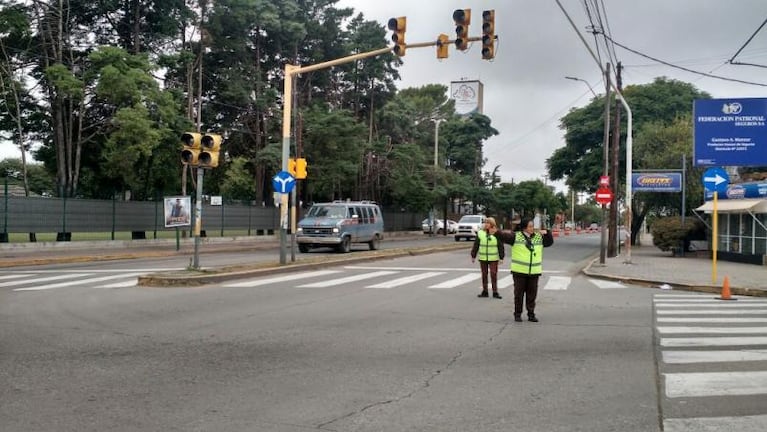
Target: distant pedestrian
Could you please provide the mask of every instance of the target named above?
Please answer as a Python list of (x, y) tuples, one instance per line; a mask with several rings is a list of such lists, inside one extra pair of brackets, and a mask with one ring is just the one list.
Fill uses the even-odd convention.
[(504, 232), (498, 232), (498, 238), (511, 245), (511, 261), (510, 268), (514, 284), (514, 317), (517, 322), (522, 322), (523, 302), (526, 307), (529, 321), (534, 322), (539, 321), (535, 314), (535, 310), (539, 279), (542, 272), (543, 248), (551, 246), (553, 242), (553, 234), (547, 230), (535, 231), (533, 221), (529, 219), (522, 219), (516, 231), (510, 233)]
[(497, 278), (498, 266), (499, 262), (503, 260), (505, 256), (504, 244), (497, 236), (498, 228), (494, 218), (490, 217), (485, 220), (483, 228), (478, 231), (473, 245), (471, 251), (472, 264), (478, 258), (480, 265), (482, 280), (482, 290), (478, 297), (489, 297), (488, 290), (488, 274), (490, 279), (494, 299), (503, 299), (498, 292)]

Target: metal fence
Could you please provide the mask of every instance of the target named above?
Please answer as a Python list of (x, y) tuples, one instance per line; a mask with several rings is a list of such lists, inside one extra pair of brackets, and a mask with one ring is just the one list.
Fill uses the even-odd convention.
[[(177, 230), (173, 228), (165, 228), (163, 201), (131, 201), (3, 196), (0, 200), (0, 214), (2, 225), (3, 240), (7, 241), (8, 233), (60, 233), (59, 240), (70, 240), (71, 233), (101, 233), (132, 232), (134, 239), (157, 237), (157, 232)], [(203, 229), (206, 236), (223, 236), (228, 232), (237, 231), (244, 235), (270, 235), (279, 229), (280, 212), (277, 207), (225, 202), (221, 205), (211, 205), (205, 201), (202, 206)], [(423, 215), (391, 209), (382, 208), (385, 231), (419, 230)], [(30, 235), (30, 240), (34, 241), (34, 236)], [(146, 236), (151, 231), (154, 235)]]

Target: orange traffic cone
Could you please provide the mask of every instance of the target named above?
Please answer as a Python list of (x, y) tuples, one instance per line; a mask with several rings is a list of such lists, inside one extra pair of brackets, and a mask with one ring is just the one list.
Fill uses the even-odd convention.
[(738, 300), (736, 299), (731, 297), (730, 289), (729, 280), (727, 276), (725, 276), (723, 282), (723, 286), (721, 292), (721, 296), (716, 298), (716, 299), (723, 300)]

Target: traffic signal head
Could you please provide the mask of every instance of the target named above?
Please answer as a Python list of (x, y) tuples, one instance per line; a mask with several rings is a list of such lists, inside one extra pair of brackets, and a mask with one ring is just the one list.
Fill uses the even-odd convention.
[(296, 169), (296, 164), (297, 166), (296, 159), (294, 158), (289, 158), (288, 161), (288, 167), (287, 171), (295, 178), (297, 174)]
[(443, 59), (448, 58), (449, 36), (445, 34), (439, 34), (437, 41), (437, 59)]
[(201, 149), (198, 160), (199, 162), (199, 166), (205, 168), (212, 168), (218, 166), (219, 155), (222, 139), (221, 135), (215, 134), (205, 134), (201, 139)]
[(458, 9), (453, 12), (453, 19), (455, 23), (455, 27), (456, 37), (455, 42), (457, 49), (464, 51), (468, 48), (469, 36), (469, 28), (471, 16), (471, 9)]
[(483, 33), (482, 40), (482, 58), (488, 60), (494, 59), (494, 46), (495, 38), (494, 27), (495, 15), (494, 10), (485, 10), (482, 15), (483, 19), (482, 32)]
[(393, 33), (391, 38), (395, 45), (393, 49), (394, 53), (399, 56), (404, 56), (406, 47), (405, 37), (406, 25), (406, 17), (398, 17), (389, 19), (388, 24), (388, 29), (392, 31)]
[(194, 132), (188, 132), (181, 135), (181, 141), (183, 145), (183, 148), (181, 152), (181, 159), (182, 163), (194, 166), (198, 165), (199, 156), (201, 149), (202, 134)]
[(297, 158), (295, 161), (295, 179), (305, 179), (307, 176), (307, 162), (305, 158)]

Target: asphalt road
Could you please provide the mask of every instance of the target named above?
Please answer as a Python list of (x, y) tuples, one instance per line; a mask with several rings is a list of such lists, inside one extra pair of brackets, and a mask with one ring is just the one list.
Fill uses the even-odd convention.
[[(598, 238), (582, 237), (559, 242), (547, 250), (537, 312), (541, 323), (513, 323), (511, 289), (504, 284), (502, 300), (476, 298), (480, 288), (477, 268), (468, 259), (468, 249), (344, 265), (187, 288), (130, 287), (107, 289), (97, 283), (24, 291), (0, 284), (0, 416), (4, 431), (341, 431), (659, 431), (666, 412), (675, 417), (700, 415), (701, 405), (668, 399), (657, 368), (660, 351), (654, 329), (654, 297), (660, 290), (589, 280), (578, 271), (597, 251)], [(754, 414), (759, 410), (753, 403), (745, 408), (719, 406), (717, 413)], [(0, 282), (24, 279), (11, 271), (0, 273)], [(82, 263), (65, 268), (45, 269), (64, 274), (65, 270), (82, 271)], [(136, 263), (112, 263), (114, 271)]]

